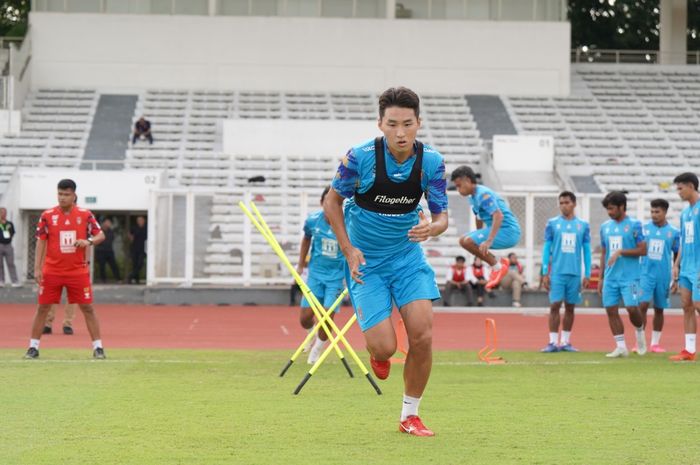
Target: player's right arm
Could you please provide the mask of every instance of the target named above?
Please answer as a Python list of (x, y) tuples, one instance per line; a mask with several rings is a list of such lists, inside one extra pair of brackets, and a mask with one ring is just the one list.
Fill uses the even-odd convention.
[(37, 239), (36, 243), (35, 252), (35, 257), (34, 274), (35, 280), (39, 285), (43, 277), (43, 266), (45, 258), (47, 246), (47, 240)]
[(545, 228), (544, 235), (544, 242), (542, 254), (542, 268), (541, 272), (542, 276), (541, 280), (541, 284), (544, 289), (548, 291), (550, 285), (549, 270), (549, 266), (552, 243), (553, 243), (553, 230), (550, 222), (548, 221)]
[(335, 233), (338, 244), (347, 261), (352, 279), (362, 285), (363, 283), (360, 277), (363, 273), (359, 271), (359, 266), (365, 264), (365, 260), (362, 252), (351, 244), (344, 222), (343, 204), (344, 198), (335, 191), (335, 188), (331, 188), (324, 200), (323, 209), (331, 227)]
[(346, 259), (352, 279), (358, 283), (363, 284), (360, 278), (362, 274), (359, 270), (360, 265), (365, 265), (365, 260), (361, 251), (352, 246), (348, 236), (344, 220), (343, 205), (344, 198), (349, 198), (353, 196), (360, 180), (358, 162), (351, 148), (342, 160), (330, 189), (323, 202), (323, 210), (336, 237), (339, 246)]
[(602, 246), (601, 249), (600, 266), (599, 264), (600, 269), (600, 273), (597, 290), (598, 294), (602, 296), (603, 282), (605, 273), (606, 263), (605, 259), (606, 255), (606, 250), (605, 246)]
[(312, 226), (310, 222), (310, 216), (304, 223), (303, 231), (304, 233), (300, 246), (300, 251), (299, 258), (297, 264), (297, 273), (301, 275), (306, 264), (306, 258), (309, 252), (313, 235), (312, 231)]

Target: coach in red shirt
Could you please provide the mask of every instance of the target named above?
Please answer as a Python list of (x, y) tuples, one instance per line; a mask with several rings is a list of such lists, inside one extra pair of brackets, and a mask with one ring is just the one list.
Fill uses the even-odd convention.
[(33, 322), (30, 346), (25, 356), (28, 360), (39, 358), (39, 344), (45, 320), (52, 304), (60, 304), (63, 287), (67, 289), (68, 303), (77, 303), (84, 315), (87, 327), (93, 342), (93, 356), (97, 359), (105, 359), (98, 321), (92, 304), (93, 298), (86, 252), (87, 248), (102, 242), (105, 237), (93, 214), (89, 210), (77, 207), (76, 183), (69, 179), (63, 179), (58, 184), (58, 206), (43, 212), (37, 226), (34, 277), (39, 286), (38, 307)]

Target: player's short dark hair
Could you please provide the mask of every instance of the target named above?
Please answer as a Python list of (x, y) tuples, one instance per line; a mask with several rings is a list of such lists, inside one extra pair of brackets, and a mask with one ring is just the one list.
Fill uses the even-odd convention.
[(419, 118), (420, 112), (420, 101), (418, 95), (413, 91), (405, 87), (393, 87), (384, 91), (379, 98), (379, 115), (380, 119), (384, 117), (385, 111), (386, 109), (391, 107), (408, 108), (414, 111), (416, 118)]
[(73, 180), (69, 179), (61, 179), (56, 187), (60, 190), (65, 190), (69, 189), (75, 192), (77, 187), (76, 183)]
[(459, 261), (463, 262), (467, 262), (466, 261), (465, 257), (460, 255), (455, 258), (456, 261), (461, 262)]
[(451, 181), (453, 182), (457, 179), (466, 177), (473, 183), (477, 183), (481, 176), (480, 174), (474, 172), (472, 168), (463, 164), (451, 172)]
[(684, 172), (674, 178), (673, 182), (674, 184), (685, 183), (693, 184), (695, 190), (698, 190), (698, 184), (699, 186), (698, 177), (694, 173), (688, 172)]
[(569, 191), (564, 191), (559, 194), (559, 198), (566, 197), (568, 197), (575, 205), (576, 203), (576, 197), (574, 193)]
[(652, 208), (660, 208), (664, 210), (664, 211), (668, 211), (669, 206), (669, 202), (664, 199), (659, 198), (651, 201), (651, 204), (650, 202)]
[(331, 186), (329, 185), (325, 187), (322, 193), (321, 199), (321, 203), (323, 203), (326, 196), (330, 190)]
[(614, 206), (623, 207), (626, 211), (627, 202), (627, 198), (624, 192), (618, 191), (613, 191), (608, 193), (602, 201), (602, 205), (606, 208), (610, 205)]

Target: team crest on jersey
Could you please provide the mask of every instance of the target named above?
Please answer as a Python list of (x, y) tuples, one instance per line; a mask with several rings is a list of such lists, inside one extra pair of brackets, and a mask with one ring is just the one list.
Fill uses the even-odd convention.
[(76, 222), (79, 226), (81, 223), (81, 217), (79, 217), (76, 219)]
[(628, 226), (624, 226), (626, 227), (622, 230), (626, 233), (629, 231), (629, 227)]
[(557, 229), (561, 229), (561, 225), (559, 224), (557, 224), (556, 227)]
[(577, 224), (576, 226), (577, 230), (579, 230), (580, 232), (581, 228), (581, 224)]
[(672, 237), (672, 232), (670, 231), (668, 232), (667, 233), (667, 237), (670, 238)]
[(57, 226), (58, 219), (58, 215), (53, 215), (51, 216), (52, 224), (53, 226)]

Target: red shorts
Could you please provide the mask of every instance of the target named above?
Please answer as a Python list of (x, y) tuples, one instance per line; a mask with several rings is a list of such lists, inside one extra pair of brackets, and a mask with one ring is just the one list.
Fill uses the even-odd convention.
[(64, 286), (67, 292), (68, 303), (83, 304), (88, 304), (92, 303), (93, 297), (89, 274), (80, 274), (78, 275), (44, 275), (41, 283), (39, 287), (38, 302), (40, 305), (59, 304), (61, 300), (61, 296)]

